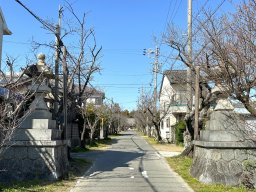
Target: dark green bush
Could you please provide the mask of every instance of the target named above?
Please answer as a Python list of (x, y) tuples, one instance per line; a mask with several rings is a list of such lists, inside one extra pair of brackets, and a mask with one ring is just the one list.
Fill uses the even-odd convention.
[(176, 123), (175, 126), (175, 132), (176, 144), (180, 144), (183, 143), (183, 133), (186, 129), (186, 125), (185, 121), (180, 121)]

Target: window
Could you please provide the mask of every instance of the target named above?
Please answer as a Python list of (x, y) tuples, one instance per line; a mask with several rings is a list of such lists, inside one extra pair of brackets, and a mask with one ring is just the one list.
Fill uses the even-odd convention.
[(161, 129), (163, 129), (164, 125), (163, 119), (161, 122)]
[(169, 128), (170, 126), (170, 118), (167, 118), (166, 121), (166, 127)]
[(96, 99), (95, 97), (95, 104), (98, 105), (102, 105), (102, 98), (101, 97), (97, 97)]

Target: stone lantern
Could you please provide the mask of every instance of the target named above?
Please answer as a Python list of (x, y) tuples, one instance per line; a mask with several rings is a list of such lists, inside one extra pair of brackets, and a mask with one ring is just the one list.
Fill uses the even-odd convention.
[[(218, 82), (212, 90), (218, 97), (213, 111), (210, 112), (209, 118), (206, 122), (205, 129), (200, 131), (200, 140), (194, 141), (194, 150), (193, 163), (190, 171), (192, 176), (196, 177), (200, 181), (204, 183), (219, 183), (227, 185), (236, 186), (242, 184), (244, 172), (245, 171), (243, 166), (246, 161), (255, 160), (256, 154), (256, 146), (254, 141), (250, 137), (250, 133), (245, 128), (245, 121), (238, 114), (234, 112), (234, 108), (228, 99), (229, 93), (227, 86), (221, 82)], [(256, 188), (256, 181), (255, 183), (254, 182)]]
[(33, 80), (32, 85), (27, 88), (34, 94), (35, 98), (30, 105), (26, 115), (21, 122), (19, 127), (15, 130), (11, 141), (8, 145), (8, 148), (0, 159), (0, 170), (4, 169), (6, 171), (0, 174), (0, 181), (27, 180), (36, 178), (41, 179), (54, 180), (63, 177), (67, 174), (68, 168), (67, 140), (61, 140), (61, 130), (56, 129), (56, 121), (52, 119), (52, 114), (49, 110), (44, 99), (46, 95), (52, 91), (48, 86), (47, 83), (52, 74), (48, 67), (44, 64), (45, 57), (43, 54), (39, 54), (37, 64), (30, 66), (34, 69), (33, 76)]

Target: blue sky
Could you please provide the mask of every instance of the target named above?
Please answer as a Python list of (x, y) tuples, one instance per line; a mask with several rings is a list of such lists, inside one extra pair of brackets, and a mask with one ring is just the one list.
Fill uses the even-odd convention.
[[(155, 43), (154, 35), (160, 43), (161, 35), (166, 30), (167, 22), (172, 22), (181, 28), (186, 29), (187, 17), (187, 0), (100, 0), (71, 0), (67, 2), (72, 4), (75, 11), (81, 16), (85, 12), (87, 13), (86, 20), (88, 27), (93, 27), (96, 33), (97, 44), (103, 48), (100, 60), (102, 70), (100, 75), (95, 75), (92, 84), (105, 92), (107, 98), (119, 103), (122, 108), (130, 110), (136, 109), (136, 105), (139, 94), (139, 90), (143, 87), (145, 92), (152, 90), (152, 65), (153, 59), (142, 54), (144, 48), (155, 48), (156, 45), (160, 46), (160, 61), (163, 65), (163, 70), (168, 68), (173, 61), (164, 59), (172, 51), (162, 44)], [(42, 42), (49, 42), (54, 40), (54, 36), (42, 28), (42, 25), (37, 21), (23, 8), (13, 0), (0, 0), (0, 5), (5, 17), (8, 26), (13, 35), (4, 37), (2, 60), (4, 63), (6, 54), (17, 57), (17, 63), (21, 66), (26, 64), (26, 58), (36, 60), (31, 50), (31, 43), (32, 37), (35, 41)], [(43, 19), (57, 22), (58, 10), (59, 5), (65, 5), (65, 1), (59, 0), (38, 0), (34, 1), (28, 0), (21, 0), (21, 2), (31, 9), (35, 13)], [(216, 7), (222, 0), (211, 1), (203, 0), (193, 0), (193, 13), (197, 14), (203, 5), (210, 8)], [(218, 14), (228, 10), (231, 6), (230, 1), (226, 1), (218, 11)], [(47, 55), (52, 55), (53, 51), (46, 50), (42, 49), (37, 52), (43, 52)], [(162, 75), (158, 75), (158, 85), (160, 85)], [(64, 13), (64, 20), (68, 19), (68, 15)]]

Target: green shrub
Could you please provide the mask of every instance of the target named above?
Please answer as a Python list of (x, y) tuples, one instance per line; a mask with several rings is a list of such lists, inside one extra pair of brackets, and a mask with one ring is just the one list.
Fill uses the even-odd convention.
[(180, 121), (176, 123), (175, 126), (175, 132), (176, 144), (184, 143), (183, 142), (183, 133), (186, 129), (186, 125), (185, 121)]
[(251, 171), (256, 169), (256, 161), (254, 160), (247, 160), (243, 161), (243, 169), (246, 171)]

